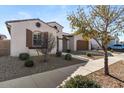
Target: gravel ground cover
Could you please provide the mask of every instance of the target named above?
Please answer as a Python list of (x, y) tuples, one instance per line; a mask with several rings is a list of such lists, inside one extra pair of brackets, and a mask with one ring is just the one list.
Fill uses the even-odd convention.
[(65, 67), (77, 64), (84, 63), (84, 66), (87, 62), (81, 60), (73, 59), (70, 61), (68, 61), (64, 60), (64, 57), (55, 57), (55, 55), (52, 55), (48, 57), (48, 62), (44, 63), (46, 62), (43, 62), (43, 57), (32, 57), (32, 58), (34, 62), (34, 66), (29, 68), (24, 66), (24, 62), (26, 61), (22, 61), (15, 57), (6, 56), (0, 57), (0, 81), (3, 81), (17, 78), (33, 74), (38, 73), (39, 73), (52, 70), (59, 68)]

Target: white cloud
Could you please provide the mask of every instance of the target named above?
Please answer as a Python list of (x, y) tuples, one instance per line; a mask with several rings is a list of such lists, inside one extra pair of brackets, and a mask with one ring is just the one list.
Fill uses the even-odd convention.
[(21, 18), (25, 18), (24, 19), (28, 18), (32, 18), (31, 14), (27, 13), (28, 12), (24, 12), (20, 11), (22, 12), (18, 12), (18, 16)]

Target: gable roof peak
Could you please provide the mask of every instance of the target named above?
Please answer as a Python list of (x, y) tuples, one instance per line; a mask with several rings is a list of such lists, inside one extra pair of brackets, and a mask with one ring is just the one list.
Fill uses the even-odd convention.
[(51, 26), (47, 23), (38, 18), (34, 18), (32, 19), (28, 19), (16, 20), (7, 21), (4, 23), (8, 26), (6, 27), (9, 28), (9, 25), (11, 27), (9, 24), (10, 23), (20, 22), (29, 21), (36, 21), (36, 20), (41, 22), (52, 28), (54, 28), (57, 32), (58, 30)]
[(55, 23), (64, 28), (64, 27), (57, 22), (55, 21), (50, 21), (52, 22), (47, 22), (47, 24), (51, 23)]

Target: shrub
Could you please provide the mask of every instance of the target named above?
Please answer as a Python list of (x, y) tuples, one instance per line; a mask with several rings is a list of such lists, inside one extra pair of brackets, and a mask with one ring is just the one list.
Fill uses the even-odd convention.
[(86, 52), (84, 51), (83, 50), (82, 55), (86, 55)]
[(62, 55), (62, 53), (60, 52), (56, 52), (56, 56), (59, 57), (63, 56)]
[(66, 52), (69, 53), (72, 51), (69, 49), (67, 49)]
[(23, 53), (19, 54), (19, 59), (21, 60), (25, 60), (29, 59), (30, 55), (27, 53)]
[(65, 60), (71, 60), (72, 58), (71, 54), (66, 54), (65, 56)]
[(87, 53), (87, 56), (90, 57), (93, 55), (91, 53)]
[(34, 64), (33, 60), (29, 59), (26, 60), (24, 65), (26, 66), (24, 67), (33, 67), (34, 65)]
[(113, 49), (109, 49), (111, 50), (109, 51), (113, 53), (115, 51)]
[(92, 80), (90, 80), (86, 77), (79, 75), (75, 76), (74, 78), (70, 78), (70, 80), (66, 81), (64, 85), (63, 85), (59, 87), (68, 88), (100, 88), (101, 86), (94, 81)]
[(110, 46), (109, 48), (108, 46), (108, 50), (111, 50)]

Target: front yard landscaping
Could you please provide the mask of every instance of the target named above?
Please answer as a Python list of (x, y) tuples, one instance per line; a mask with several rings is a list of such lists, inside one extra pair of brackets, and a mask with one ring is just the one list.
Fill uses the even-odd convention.
[(72, 78), (71, 78), (64, 83), (66, 84), (61, 85), (60, 88), (99, 88), (102, 87), (98, 84), (96, 84), (98, 83), (94, 81), (89, 79), (86, 77), (84, 76), (78, 75), (76, 76)]
[[(102, 58), (104, 58), (104, 52), (100, 50), (92, 50), (90, 51), (80, 51), (72, 52), (72, 54), (77, 55), (79, 55), (83, 57), (89, 58), (94, 60)], [(113, 56), (111, 52), (108, 52), (108, 56)]]
[(86, 76), (92, 79), (93, 80), (97, 81), (102, 87), (111, 88), (117, 88), (124, 87), (124, 61), (120, 61), (116, 63), (109, 66), (110, 72), (110, 76), (105, 76), (104, 73), (104, 69), (99, 70), (88, 75)]
[(73, 58), (70, 60), (66, 60), (65, 61), (64, 56), (60, 57), (56, 57), (55, 55), (52, 55), (48, 56), (48, 62), (43, 62), (43, 57), (37, 57), (39, 56), (31, 57), (31, 58), (34, 62), (34, 66), (32, 67), (26, 67), (24, 66), (25, 62), (26, 61), (21, 61), (19, 58), (15, 57), (6, 56), (0, 57), (0, 81), (3, 81), (17, 78), (33, 74), (38, 73), (39, 73), (52, 70), (59, 68), (65, 67), (77, 64), (84, 63), (84, 66), (87, 62), (86, 61), (78, 60)]

